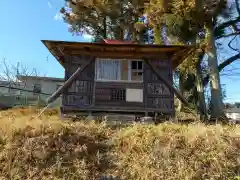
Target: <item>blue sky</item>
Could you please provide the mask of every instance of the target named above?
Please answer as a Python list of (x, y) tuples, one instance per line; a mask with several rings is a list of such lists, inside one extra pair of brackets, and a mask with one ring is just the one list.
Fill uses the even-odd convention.
[(63, 69), (55, 59), (50, 54), (48, 50), (42, 43), (40, 40), (57, 40), (80, 41), (88, 41), (80, 36), (72, 36), (72, 34), (68, 32), (67, 24), (62, 21), (57, 14), (62, 6), (64, 5), (64, 0), (53, 0), (49, 1), (45, 0), (31, 0), (33, 1), (25, 0), (17, 1), (13, 2), (8, 0), (1, 0), (0, 23), (1, 21), (0, 36), (0, 60), (4, 57), (9, 61), (14, 64), (19, 61), (22, 63), (27, 65), (29, 69), (36, 68), (41, 74), (45, 74), (48, 76), (52, 76), (63, 77)]
[[(28, 69), (36, 68), (42, 75), (45, 74), (52, 77), (63, 77), (64, 71), (57, 61), (50, 54), (47, 48), (42, 44), (40, 40), (56, 40), (79, 41), (89, 41), (89, 39), (79, 36), (72, 36), (72, 34), (68, 32), (67, 24), (62, 21), (58, 14), (59, 10), (64, 4), (65, 0), (23, 0), (14, 2), (9, 0), (1, 0), (0, 23), (1, 21), (0, 36), (0, 60), (5, 57), (10, 63), (15, 64), (19, 61), (30, 68)], [(227, 101), (240, 101), (240, 77), (231, 75), (236, 74), (236, 67), (240, 68), (240, 64), (239, 61), (232, 65), (232, 66), (225, 70), (229, 75), (221, 77), (221, 83), (226, 85)], [(230, 56), (234, 52), (230, 52), (228, 48), (221, 52), (220, 61)], [(232, 70), (234, 65), (234, 70)]]

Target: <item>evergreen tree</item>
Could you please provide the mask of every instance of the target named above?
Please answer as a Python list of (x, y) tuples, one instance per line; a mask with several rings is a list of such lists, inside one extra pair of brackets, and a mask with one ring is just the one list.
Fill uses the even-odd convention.
[[(193, 83), (194, 86), (202, 84), (200, 89), (203, 90), (203, 83), (201, 79), (201, 64), (203, 63), (200, 57), (204, 57), (202, 53), (206, 54), (208, 57), (208, 67), (211, 71), (210, 70), (207, 77), (210, 77), (211, 91), (211, 96), (213, 105), (211, 114), (213, 118), (217, 118), (224, 116), (222, 103), (221, 96), (221, 92), (219, 75), (217, 61), (215, 42), (216, 38), (223, 37), (224, 33), (226, 33), (219, 25), (219, 17), (227, 16), (232, 14), (226, 0), (221, 0), (217, 1), (207, 0), (191, 0), (181, 1), (173, 0), (171, 1), (159, 0), (150, 1), (150, 6), (147, 11), (152, 14), (153, 19), (153, 24), (156, 24), (161, 27), (166, 27), (168, 36), (174, 44), (199, 44), (195, 57), (189, 57), (188, 60), (183, 63), (180, 70), (188, 73), (183, 74), (197, 74), (193, 75), (200, 78), (193, 78), (199, 82)], [(199, 39), (197, 43), (195, 43), (195, 39)], [(159, 31), (156, 31), (155, 34), (159, 34)], [(202, 99), (205, 96), (201, 95)], [(195, 97), (201, 97), (199, 95)], [(196, 7), (196, 3), (198, 4)], [(158, 22), (154, 22), (154, 20)], [(195, 70), (192, 72), (190, 71)]]

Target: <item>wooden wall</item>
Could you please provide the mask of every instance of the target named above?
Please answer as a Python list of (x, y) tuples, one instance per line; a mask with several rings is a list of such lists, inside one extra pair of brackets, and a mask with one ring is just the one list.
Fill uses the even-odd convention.
[(128, 72), (129, 68), (128, 65), (128, 61), (123, 60), (122, 62), (121, 60), (121, 71), (122, 71), (121, 75), (121, 79), (124, 80), (128, 80)]
[[(145, 100), (147, 108), (153, 108), (157, 110), (158, 109), (165, 112), (170, 112), (174, 111), (174, 96), (172, 91), (160, 80), (159, 81), (157, 77), (148, 65), (145, 64), (144, 72), (144, 83), (146, 95), (145, 93)], [(173, 83), (172, 75), (171, 62), (168, 60), (164, 60), (152, 59), (151, 61), (154, 67), (157, 67), (159, 71), (161, 76), (166, 79), (172, 83)]]
[[(64, 91), (63, 96), (63, 105), (72, 106), (78, 107), (78, 108), (91, 106), (93, 102), (93, 94), (94, 90), (93, 85), (94, 87), (94, 80), (95, 64), (93, 61), (83, 72), (83, 73), (78, 76), (76, 80), (72, 85), (71, 87)], [(66, 57), (68, 63), (65, 63), (65, 80), (66, 80), (75, 72), (77, 68), (82, 66), (85, 62), (90, 60), (89, 57), (85, 56), (80, 57), (76, 57), (72, 56), (74, 57)]]
[[(95, 82), (94, 79), (95, 67), (95, 63), (92, 63), (77, 79), (68, 90), (65, 91), (63, 97), (63, 106), (71, 106), (75, 108), (84, 109), (101, 109), (110, 110), (118, 109), (134, 111), (152, 111), (168, 113), (172, 113), (174, 111), (173, 98), (174, 100), (173, 94), (157, 77), (145, 63), (143, 77), (144, 82), (140, 83), (118, 82)], [(172, 72), (171, 63), (167, 55), (163, 55), (159, 61), (159, 58), (151, 59), (153, 66), (158, 67), (161, 75), (172, 83)], [(65, 63), (65, 79), (68, 79), (75, 71), (78, 67), (82, 65), (85, 61), (90, 60), (90, 57), (83, 56), (81, 57), (65, 57), (68, 63)], [(143, 96), (144, 94), (143, 102), (127, 102), (126, 99), (126, 92), (125, 94), (127, 88), (138, 89), (143, 89)], [(127, 61), (122, 61), (121, 65), (126, 73), (122, 73), (123, 79), (127, 78), (128, 65)]]

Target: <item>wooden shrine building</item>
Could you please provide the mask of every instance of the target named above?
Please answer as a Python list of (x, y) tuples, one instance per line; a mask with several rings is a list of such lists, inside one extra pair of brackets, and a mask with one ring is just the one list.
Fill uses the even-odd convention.
[(105, 113), (117, 113), (154, 116), (158, 114), (174, 115), (174, 96), (175, 90), (173, 87), (173, 70), (183, 61), (185, 56), (189, 53), (192, 47), (188, 46), (171, 46), (155, 45), (135, 44), (110, 40), (105, 40), (105, 43), (86, 43), (74, 42), (52, 41), (44, 40), (42, 41), (52, 54), (65, 69), (65, 84), (54, 93), (48, 100), (49, 104), (62, 94), (62, 102), (61, 111), (63, 114), (74, 113), (92, 114)]

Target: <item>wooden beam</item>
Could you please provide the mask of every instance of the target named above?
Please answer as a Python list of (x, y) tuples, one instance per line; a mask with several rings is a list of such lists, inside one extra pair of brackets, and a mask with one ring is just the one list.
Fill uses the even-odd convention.
[[(117, 57), (121, 56), (128, 57), (142, 57), (144, 55), (148, 57), (158, 57), (164, 52), (152, 53), (136, 52), (108, 52), (102, 51), (104, 52), (98, 51), (72, 51), (64, 54), (75, 55), (93, 55), (93, 54), (97, 57), (107, 57), (108, 55), (108, 58), (113, 57)], [(123, 59), (125, 58), (120, 58)]]
[(141, 57), (145, 55), (145, 56), (152, 57), (156, 57), (160, 55), (159, 51), (158, 53), (146, 53), (138, 52), (140, 53), (134, 52), (130, 52), (132, 53), (126, 52), (105, 52), (97, 51), (99, 52), (94, 51), (96, 52), (91, 51), (87, 52), (89, 51), (78, 52), (80, 51), (74, 51), (69, 53), (71, 55), (93, 55), (97, 57), (106, 57), (110, 58), (113, 57), (111, 58), (118, 57), (123, 57), (122, 59), (124, 59), (124, 57), (128, 58), (128, 57), (131, 58)]
[[(100, 52), (90, 52), (86, 51), (84, 52), (80, 51), (80, 52), (77, 51), (69, 53), (70, 52), (64, 52), (65, 55), (70, 54), (70, 56), (77, 56), (81, 55), (86, 56), (94, 56), (100, 58), (119, 58), (117, 59), (121, 60), (138, 59), (142, 59), (143, 56), (148, 57), (148, 59), (150, 59), (154, 58), (155, 59), (160, 57), (158, 56), (163, 54), (161, 53), (153, 53), (149, 54), (145, 53), (129, 53), (105, 52), (106, 53)], [(62, 53), (59, 52), (59, 54), (55, 54), (56, 59), (60, 62), (60, 63), (64, 68), (64, 63), (69, 61), (64, 59), (63, 60)], [(179, 59), (174, 59), (176, 60), (172, 62), (172, 68), (174, 69), (182, 62), (177, 60)], [(164, 57), (164, 58), (158, 60), (163, 60), (163, 59), (167, 61), (169, 59)]]
[(65, 80), (65, 83), (47, 99), (47, 104), (49, 104), (53, 102), (61, 95), (64, 90), (70, 87), (78, 75), (79, 75), (94, 61), (95, 57), (93, 56), (91, 60), (86, 62), (81, 68), (80, 66), (66, 82)]
[[(86, 52), (84, 51), (93, 52), (104, 52), (109, 53), (107, 52), (125, 53), (149, 53), (147, 54), (156, 53), (166, 53), (170, 52), (174, 54), (175, 53), (183, 50), (180, 48), (175, 47), (157, 48), (149, 48), (151, 47), (145, 48), (141, 48), (117, 47), (106, 47), (102, 46), (104, 47), (96, 47), (98, 48), (92, 47), (71, 47), (73, 48), (67, 47), (63, 47), (62, 49), (63, 51), (74, 52)], [(186, 50), (185, 48), (184, 50)]]
[[(74, 56), (80, 55), (93, 56), (100, 58), (118, 58), (120, 60), (137, 59), (142, 59), (142, 57), (148, 57), (148, 59), (154, 58), (159, 58), (159, 60), (163, 60), (162, 59), (158, 57), (164, 52), (152, 53), (137, 53), (131, 52), (133, 53), (121, 52), (122, 53), (116, 52), (92, 52), (84, 51), (86, 52), (79, 51), (81, 52), (76, 51), (74, 52), (69, 53)], [(177, 61), (173, 61), (172, 64), (172, 68), (175, 69), (182, 61), (175, 59)], [(167, 61), (168, 59), (166, 58), (165, 60)]]

